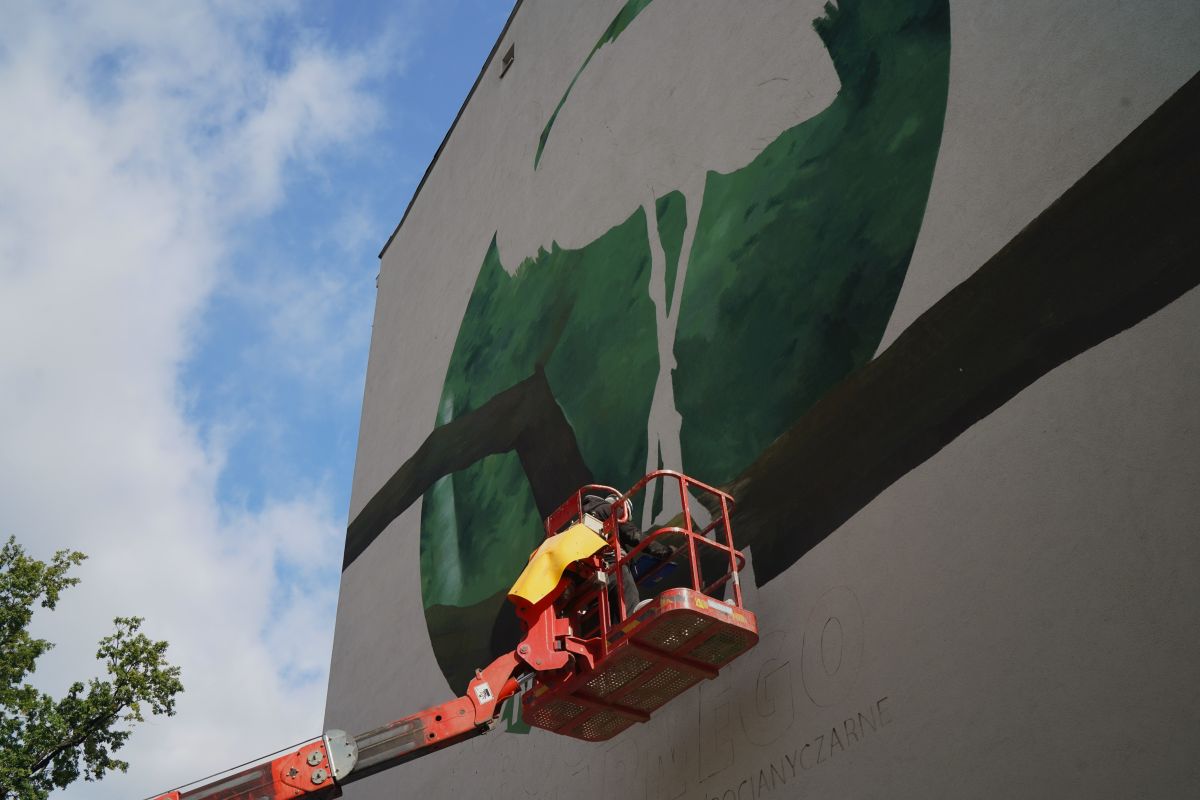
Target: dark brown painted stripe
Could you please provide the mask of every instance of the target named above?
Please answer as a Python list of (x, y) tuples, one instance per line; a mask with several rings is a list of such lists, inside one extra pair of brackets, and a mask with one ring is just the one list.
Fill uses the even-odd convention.
[(1200, 78), (1198, 74), (982, 267), (914, 322), (885, 352), (835, 386), (726, 489), (739, 501), (733, 519), (737, 543), (752, 546), (757, 581), (761, 584), (781, 573), (889, 486), (1038, 379), (1065, 362), (1152, 315), (1200, 283)]

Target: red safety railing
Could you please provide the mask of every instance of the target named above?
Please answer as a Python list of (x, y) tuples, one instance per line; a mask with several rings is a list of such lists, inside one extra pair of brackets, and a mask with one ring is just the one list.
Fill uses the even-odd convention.
[[(633, 576), (635, 566), (653, 542), (671, 543), (669, 553), (635, 579), (642, 599), (671, 565), (680, 566), (686, 561), (688, 582), (680, 584), (711, 597), (732, 581), (732, 597), (725, 601), (744, 607), (738, 572), (745, 566), (745, 557), (734, 547), (729, 516), (734, 500), (727, 493), (673, 470), (658, 470), (647, 475), (623, 494), (611, 486), (595, 484), (581, 487), (545, 520), (546, 536), (552, 536), (583, 519), (583, 497), (595, 495), (610, 501), (611, 511), (603, 522), (602, 535), (609, 543), (609, 552), (603, 552), (580, 567), (585, 580), (597, 572), (615, 578), (615, 610), (611, 605), (607, 580), (566, 600), (562, 615), (570, 619), (577, 637), (599, 639), (601, 654), (607, 654), (609, 629), (620, 625), (633, 610), (625, 606), (625, 566)], [(655, 526), (642, 533), (641, 541), (627, 552), (620, 541), (618, 517), (621, 506), (628, 502), (635, 509), (634, 501), (641, 497), (643, 503), (652, 503), (655, 496), (656, 489), (665, 506), (668, 492), (678, 492), (680, 512), (667, 522), (680, 523)], [(710, 507), (720, 510), (702, 527), (697, 527), (697, 510), (701, 519), (708, 516)], [(712, 500), (696, 509), (697, 496), (707, 495)], [(706, 580), (705, 567), (718, 572), (711, 580)], [(705, 553), (715, 556), (706, 560)]]

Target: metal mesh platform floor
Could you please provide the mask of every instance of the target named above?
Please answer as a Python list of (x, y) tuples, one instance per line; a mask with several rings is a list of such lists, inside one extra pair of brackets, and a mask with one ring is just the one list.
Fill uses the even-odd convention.
[(635, 723), (648, 720), (652, 713), (705, 678), (715, 677), (719, 670), (758, 642), (756, 620), (752, 612), (689, 589), (672, 589), (664, 592), (608, 634), (609, 653), (590, 672), (540, 677), (522, 697), (522, 716), (530, 725), (588, 741), (602, 741), (613, 737)]

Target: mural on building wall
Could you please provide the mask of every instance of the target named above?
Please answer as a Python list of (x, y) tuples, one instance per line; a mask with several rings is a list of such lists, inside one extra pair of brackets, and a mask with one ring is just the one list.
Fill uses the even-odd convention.
[[(1187, 152), (1177, 130), (1197, 131), (1195, 105), (1175, 98), (1008, 246), (910, 327), (884, 354), (872, 360), (900, 288), (919, 231), (941, 136), (948, 80), (950, 14), (945, 0), (843, 1), (814, 21), (841, 85), (825, 110), (777, 135), (743, 165), (631, 205), (627, 217), (581, 248), (551, 246), (507, 270), (495, 239), (486, 254), (451, 357), (433, 432), (350, 524), (345, 564), (350, 565), (398, 514), (422, 496), (421, 545), (422, 589), (434, 653), (453, 688), (515, 640), (503, 593), (541, 536), (540, 519), (577, 486), (594, 479), (624, 487), (661, 462), (734, 490), (739, 543), (752, 546), (758, 583), (774, 578), (891, 483), (1047, 370), (1152, 312), (1200, 280), (1195, 264), (1173, 250), (1140, 259), (1195, 201), (1185, 202), (1187, 168), (1164, 169), (1165, 154)], [(631, 29), (651, 2), (630, 0), (587, 56), (539, 135), (533, 170), (548, 167), (559, 115), (569, 113), (574, 87), (597, 51)], [(1122, 172), (1154, 177), (1139, 196)], [(1177, 200), (1164, 211), (1160, 194)]]
[[(949, 22), (946, 0), (909, 0), (883, 3), (843, 2), (813, 22), (837, 73), (841, 88), (825, 110), (759, 145), (744, 166), (726, 174), (710, 172), (685, 190), (676, 190), (629, 209), (629, 217), (583, 248), (542, 251), (509, 274), (494, 243), (486, 255), (449, 364), (436, 426), (485, 410), (489, 400), (531, 379), (544, 384), (542, 408), (531, 416), (557, 415), (556, 404), (573, 435), (581, 461), (574, 469), (523, 459), (519, 448), (505, 448), (441, 477), (425, 495), (422, 513), (422, 587), (435, 651), (453, 686), (489, 657), (477, 642), (502, 647), (509, 632), (496, 624), (505, 591), (540, 538), (540, 518), (579, 483), (592, 478), (623, 487), (660, 463), (681, 467), (711, 482), (725, 482), (746, 467), (828, 387), (871, 357), (887, 323), (919, 231), (942, 130), (948, 78)], [(615, 41), (651, 3), (633, 0), (622, 9), (595, 49)], [(539, 137), (538, 157), (554, 134), (554, 117), (572, 100), (569, 89)], [(540, 503), (531, 488), (555, 486)], [(647, 421), (666, 416), (665, 433)]]

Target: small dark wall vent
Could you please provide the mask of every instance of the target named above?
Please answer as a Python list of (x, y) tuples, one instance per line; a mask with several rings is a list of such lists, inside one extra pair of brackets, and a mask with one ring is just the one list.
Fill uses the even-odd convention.
[(499, 77), (503, 78), (512, 65), (515, 59), (515, 43), (508, 48), (508, 49), (503, 56), (501, 62), (501, 69)]

